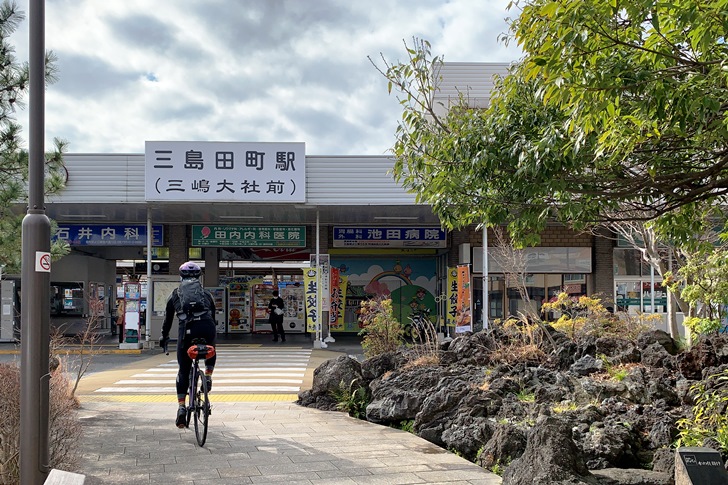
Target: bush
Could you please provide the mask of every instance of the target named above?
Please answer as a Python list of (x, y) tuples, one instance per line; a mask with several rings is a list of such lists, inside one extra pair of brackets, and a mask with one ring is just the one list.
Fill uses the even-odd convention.
[(542, 310), (549, 312), (560, 312), (561, 316), (554, 322), (549, 322), (552, 327), (568, 336), (572, 340), (577, 342), (589, 337), (614, 337), (635, 340), (639, 334), (650, 328), (649, 322), (651, 318), (660, 319), (659, 314), (653, 317), (624, 315), (620, 317), (609, 312), (602, 304), (600, 299), (586, 296), (575, 297), (562, 292), (548, 302), (543, 304)]
[(362, 345), (365, 357), (368, 358), (388, 352), (394, 351), (404, 343), (402, 326), (395, 316), (393, 312), (391, 299), (376, 297), (362, 302), (359, 317), (360, 325), (362, 329), (358, 335), (363, 336)]
[(697, 447), (706, 446), (706, 440), (714, 440), (723, 455), (728, 454), (728, 369), (720, 373), (711, 375), (706, 379), (691, 386), (690, 393), (695, 399), (695, 405), (692, 410), (692, 416), (678, 421), (679, 438), (677, 442), (677, 446)]
[(347, 412), (352, 417), (359, 419), (365, 419), (366, 415), (366, 408), (369, 403), (370, 398), (366, 388), (359, 383), (356, 378), (348, 386), (341, 380), (337, 389), (332, 390), (331, 395), (337, 403), (336, 410)]
[[(53, 468), (69, 471), (76, 471), (80, 458), (80, 448), (81, 426), (76, 414), (79, 402), (72, 396), (72, 384), (65, 374), (58, 372), (53, 372), (50, 379), (49, 450), (49, 465)], [(0, 363), (0, 383), (2, 383), (2, 399), (0, 399), (0, 483), (8, 485), (20, 484), (19, 470), (20, 424), (20, 367), (15, 363)]]

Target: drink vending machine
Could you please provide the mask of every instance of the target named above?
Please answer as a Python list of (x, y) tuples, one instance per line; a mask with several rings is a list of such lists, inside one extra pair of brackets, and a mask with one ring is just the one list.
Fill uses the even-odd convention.
[[(283, 298), (284, 305), (283, 324), (283, 331), (287, 333), (304, 333), (306, 330), (306, 308), (304, 304), (304, 287), (299, 283), (292, 283), (280, 281), (278, 284), (279, 297)], [(268, 312), (268, 304), (273, 296), (274, 287), (270, 285), (254, 285), (252, 293), (253, 297), (252, 305), (253, 325), (253, 333), (268, 333), (272, 331), (268, 318), (270, 314)]]
[(227, 309), (228, 333), (250, 333), (251, 331), (249, 285), (243, 282), (238, 282), (234, 283), (230, 283), (227, 288)]
[(284, 322), (283, 324), (285, 333), (304, 333), (306, 329), (305, 320), (306, 320), (305, 307), (305, 295), (304, 286), (298, 282), (279, 282), (279, 292), (281, 297), (284, 301)]
[(257, 284), (258, 285), (253, 285), (251, 306), (253, 323), (253, 333), (271, 333), (272, 329), (269, 320), (268, 304), (273, 297), (272, 293), (275, 289), (271, 285)]
[(226, 287), (206, 287), (205, 289), (210, 291), (213, 297), (215, 304), (215, 315), (212, 316), (216, 322), (217, 334), (227, 333), (226, 324), (226, 318), (227, 314), (226, 307)]

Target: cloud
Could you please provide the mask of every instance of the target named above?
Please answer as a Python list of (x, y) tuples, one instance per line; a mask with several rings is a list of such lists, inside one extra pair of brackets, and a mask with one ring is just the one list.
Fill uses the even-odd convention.
[[(381, 52), (391, 62), (406, 59), (403, 41), (411, 42), (413, 35), (431, 41), (433, 54), (442, 55), (446, 61), (507, 62), (520, 57), (517, 49), (498, 44), (498, 35), (506, 31), (507, 0), (423, 0), (416, 2), (321, 0), (306, 2), (294, 0), (154, 0), (107, 0), (48, 0), (46, 7), (46, 47), (58, 56), (59, 81), (46, 94), (47, 143), (56, 135), (70, 142), (70, 152), (143, 152), (145, 140), (304, 141), (310, 155), (382, 155), (393, 145), (395, 129), (401, 113), (396, 97), (387, 93), (386, 81), (371, 64), (368, 57), (378, 60)], [(27, 59), (27, 21), (13, 38), (20, 59)], [(17, 119), (27, 127), (27, 115), (22, 112)], [(28, 0), (18, 2), (27, 13)]]

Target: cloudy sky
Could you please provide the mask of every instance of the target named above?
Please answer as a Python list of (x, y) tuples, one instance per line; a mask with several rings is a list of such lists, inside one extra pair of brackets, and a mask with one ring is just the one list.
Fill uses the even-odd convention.
[[(396, 97), (387, 93), (387, 82), (375, 69), (367, 58), (379, 59), (380, 53), (390, 61), (405, 60), (404, 42), (416, 37), (431, 41), (433, 54), (444, 56), (445, 61), (506, 62), (519, 58), (517, 47), (497, 41), (507, 29), (506, 18), (517, 14), (506, 10), (506, 0), (46, 0), (46, 47), (58, 56), (59, 81), (48, 88), (46, 99), (46, 147), (55, 136), (69, 141), (69, 153), (143, 153), (145, 140), (305, 142), (308, 155), (382, 155), (392, 147), (396, 125), (401, 113)], [(27, 60), (28, 25), (26, 20), (13, 38), (19, 59)], [(16, 0), (27, 14), (29, 0)], [(27, 125), (27, 114), (19, 113), (18, 120)]]

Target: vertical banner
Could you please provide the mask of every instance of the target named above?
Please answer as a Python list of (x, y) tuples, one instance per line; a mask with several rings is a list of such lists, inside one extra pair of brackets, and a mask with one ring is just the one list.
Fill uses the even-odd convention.
[(447, 272), (447, 297), (446, 320), (447, 327), (455, 327), (458, 304), (458, 278), (457, 280), (458, 270), (454, 267), (448, 267)]
[[(330, 276), (330, 256), (327, 254), (319, 254), (318, 259), (321, 273), (320, 278), (320, 282), (322, 293), (322, 306), (321, 310), (322, 312), (330, 310), (330, 291), (329, 284), (331, 279)], [(310, 254), (310, 266), (315, 269), (316, 266), (316, 254)]]
[(344, 275), (345, 276), (339, 275), (339, 293), (341, 302), (339, 314), (337, 322), (337, 328), (341, 331), (345, 331), (345, 313), (344, 309), (346, 308), (346, 297), (348, 282), (348, 276)]
[(331, 267), (330, 270), (330, 286), (329, 284), (330, 293), (329, 327), (330, 331), (341, 330), (341, 326), (339, 324), (340, 317), (342, 316), (344, 307), (340, 287), (339, 269)]
[(456, 322), (455, 333), (462, 333), (472, 331), (472, 300), (470, 280), (470, 274), (469, 265), (461, 265), (457, 267), (457, 287), (458, 289)]
[(318, 322), (319, 324), (317, 310), (317, 279), (316, 277), (317, 271), (314, 267), (306, 270), (304, 275), (305, 291), (304, 300), (305, 298), (306, 328), (307, 332), (313, 333), (316, 332)]

